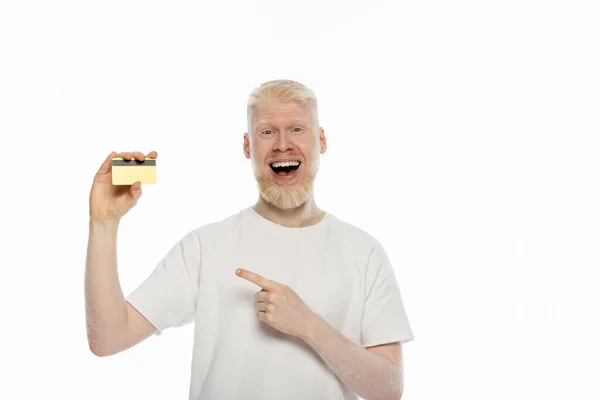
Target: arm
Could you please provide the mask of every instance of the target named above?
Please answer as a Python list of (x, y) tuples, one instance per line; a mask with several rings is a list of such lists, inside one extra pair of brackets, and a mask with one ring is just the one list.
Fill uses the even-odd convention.
[(153, 334), (157, 330), (145, 318), (125, 301), (118, 278), (116, 248), (118, 225), (118, 221), (101, 223), (90, 220), (89, 225), (89, 236), (85, 275), (85, 292), (86, 324), (89, 347), (93, 354), (100, 356), (112, 355), (135, 345)]
[[(236, 270), (237, 275), (259, 286), (263, 289), (255, 295), (255, 306), (258, 318), (279, 331), (302, 339), (315, 350), (345, 385), (351, 390), (367, 400), (401, 400), (403, 384), (401, 353), (401, 343), (397, 342), (379, 346), (370, 346), (368, 350), (354, 343), (339, 333), (320, 316), (309, 309), (296, 292), (286, 285), (265, 278), (259, 275), (241, 268)], [(381, 329), (380, 324), (371, 324), (369, 329), (362, 329), (363, 341), (368, 334), (366, 342), (375, 343), (377, 339), (371, 334), (374, 327)], [(367, 316), (372, 316), (374, 305), (370, 299), (366, 304), (369, 306)], [(406, 327), (403, 332), (399, 331), (396, 335), (407, 334)], [(408, 334), (413, 334), (409, 329)]]
[(319, 315), (315, 315), (314, 323), (302, 338), (318, 353), (346, 386), (358, 395), (367, 400), (401, 400), (403, 385), (403, 379), (401, 353), (392, 354), (391, 350), (401, 349), (401, 344), (395, 345), (374, 347), (371, 351), (352, 342), (347, 338), (340, 334)]

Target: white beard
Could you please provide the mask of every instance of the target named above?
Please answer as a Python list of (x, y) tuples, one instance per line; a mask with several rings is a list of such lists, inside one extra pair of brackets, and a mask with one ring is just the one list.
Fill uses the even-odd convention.
[(314, 187), (314, 183), (319, 167), (319, 160), (318, 158), (312, 169), (302, 179), (300, 183), (294, 184), (293, 187), (285, 184), (281, 185), (276, 183), (268, 171), (261, 174), (256, 174), (257, 168), (254, 169), (256, 179), (261, 197), (268, 203), (278, 208), (286, 210), (296, 208), (304, 204), (309, 199)]

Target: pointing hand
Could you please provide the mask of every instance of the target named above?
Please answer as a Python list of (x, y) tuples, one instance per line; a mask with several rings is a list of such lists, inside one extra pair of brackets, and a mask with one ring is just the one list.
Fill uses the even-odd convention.
[(263, 289), (255, 294), (257, 315), (259, 319), (276, 329), (284, 333), (301, 338), (305, 337), (314, 323), (315, 314), (308, 308), (300, 297), (289, 286), (265, 278), (258, 274), (242, 269), (237, 269), (236, 274), (240, 277), (261, 287)]

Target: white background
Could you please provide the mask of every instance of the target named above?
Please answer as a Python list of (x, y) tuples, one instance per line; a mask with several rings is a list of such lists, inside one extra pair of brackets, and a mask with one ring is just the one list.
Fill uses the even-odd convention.
[(600, 264), (599, 130), (600, 126), (600, 14), (595, 1), (266, 1), (153, 1), (3, 1), (0, 6), (1, 243), (2, 367), (1, 399), (61, 398), (66, 399), (184, 399), (188, 396), (193, 325), (170, 330), (118, 355), (98, 359), (89, 351), (86, 337), (83, 283), (88, 231), (88, 196), (94, 174), (111, 151), (158, 150), (158, 185), (144, 185), (141, 201), (122, 221), (118, 239), (118, 268), (123, 291), (128, 294), (143, 281), (174, 243), (194, 227), (224, 218), (255, 202), (258, 195), (250, 164), (241, 151), (248, 92), (264, 81), (279, 78), (296, 79), (316, 91), (328, 146), (315, 187), (317, 205), (372, 234), (382, 242), (392, 260), (416, 340), (404, 345), (405, 399), (599, 399), (600, 372), (598, 268)]

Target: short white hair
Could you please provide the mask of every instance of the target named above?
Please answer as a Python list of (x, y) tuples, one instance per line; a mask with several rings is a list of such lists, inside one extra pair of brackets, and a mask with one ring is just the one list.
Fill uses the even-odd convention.
[(312, 112), (318, 128), (318, 114), (317, 99), (313, 91), (301, 83), (292, 80), (281, 79), (268, 81), (263, 83), (252, 91), (249, 97), (247, 107), (247, 115), (248, 133), (252, 135), (253, 113), (258, 106), (268, 103), (277, 101), (283, 103), (288, 103), (293, 101), (305, 106)]

